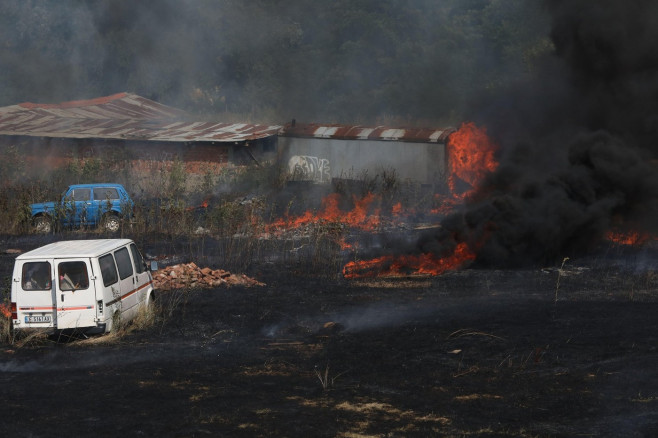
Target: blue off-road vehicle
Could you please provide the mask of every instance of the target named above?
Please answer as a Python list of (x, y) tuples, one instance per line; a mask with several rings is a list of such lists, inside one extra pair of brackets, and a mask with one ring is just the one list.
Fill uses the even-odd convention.
[(98, 183), (94, 184), (79, 184), (69, 186), (62, 196), (59, 202), (49, 202), (30, 204), (33, 224), (37, 232), (47, 233), (51, 232), (55, 223), (68, 227), (103, 226), (108, 232), (115, 232), (120, 229), (122, 220), (128, 220), (132, 218), (134, 203), (123, 186), (119, 184), (105, 183)]

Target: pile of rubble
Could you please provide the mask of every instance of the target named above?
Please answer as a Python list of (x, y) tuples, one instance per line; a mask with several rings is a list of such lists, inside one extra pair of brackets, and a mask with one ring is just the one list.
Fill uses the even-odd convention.
[(221, 269), (213, 270), (209, 268), (200, 268), (193, 262), (183, 264), (179, 264), (163, 268), (153, 273), (153, 279), (155, 288), (161, 290), (166, 290), (186, 288), (211, 288), (238, 285), (251, 287), (252, 286), (264, 286), (264, 284), (243, 274), (236, 275)]

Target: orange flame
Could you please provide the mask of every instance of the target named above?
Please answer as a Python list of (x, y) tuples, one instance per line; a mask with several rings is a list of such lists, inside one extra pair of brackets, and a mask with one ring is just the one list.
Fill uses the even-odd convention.
[(5, 316), (3, 317), (9, 318), (12, 316), (12, 312), (8, 304), (4, 303), (0, 303), (0, 315)]
[[(478, 186), (486, 174), (495, 170), (498, 164), (494, 157), (497, 147), (487, 136), (485, 128), (478, 128), (473, 122), (463, 123), (459, 130), (450, 135), (446, 148), (450, 169), (447, 183), (453, 195), (449, 196), (435, 194), (434, 199), (434, 206), (427, 212), (434, 215), (443, 215), (447, 214), (463, 201), (464, 197)], [(307, 211), (301, 215), (296, 217), (288, 216), (274, 221), (267, 226), (267, 231), (276, 233), (278, 229), (283, 228), (290, 229), (323, 222), (343, 224), (350, 227), (367, 231), (375, 231), (381, 224), (379, 204), (381, 200), (379, 196), (369, 193), (361, 199), (353, 197), (354, 208), (350, 211), (344, 211), (339, 208), (340, 195), (335, 192), (325, 197), (318, 212)], [(398, 220), (418, 213), (412, 209), (405, 211), (403, 204), (399, 202), (391, 207), (391, 216)], [(470, 191), (458, 193), (457, 180), (463, 181), (471, 187)]]
[[(466, 197), (478, 188), (486, 175), (494, 171), (498, 165), (495, 157), (498, 147), (487, 136), (485, 128), (479, 128), (472, 121), (461, 125), (458, 131), (451, 134), (446, 145), (446, 153), (449, 166), (448, 185), (451, 195), (436, 194), (428, 212), (435, 215), (445, 215), (462, 203)], [(412, 275), (439, 275), (449, 270), (457, 269), (476, 258), (476, 253), (463, 242), (459, 242), (450, 256), (441, 258), (433, 254), (427, 254), (400, 256), (385, 256), (368, 260), (348, 262), (343, 268), (344, 278), (385, 277)], [(267, 226), (267, 231), (276, 233), (279, 228), (289, 229), (326, 222), (343, 224), (352, 228), (368, 231), (377, 230), (381, 225), (380, 210), (381, 198), (371, 193), (360, 199), (353, 198), (354, 208), (350, 211), (342, 211), (339, 206), (341, 198), (339, 194), (333, 193), (324, 198), (318, 212), (308, 211), (297, 217), (287, 216), (277, 220)], [(392, 206), (390, 214), (395, 222), (417, 213), (412, 209), (406, 210), (400, 202)], [(342, 235), (337, 242), (343, 250), (353, 248), (353, 244), (347, 242)], [(460, 181), (469, 187), (466, 191), (459, 187)]]
[(449, 166), (448, 186), (455, 197), (459, 191), (457, 184), (458, 178), (470, 185), (471, 189), (461, 195), (463, 197), (473, 190), (477, 188), (486, 174), (494, 171), (499, 166), (494, 156), (499, 147), (493, 143), (486, 134), (486, 128), (478, 128), (472, 121), (461, 125), (458, 131), (451, 134), (448, 140), (446, 148)]
[(634, 246), (642, 245), (650, 239), (649, 235), (645, 233), (640, 233), (636, 231), (625, 232), (611, 231), (606, 232), (606, 239), (617, 244), (623, 245)]
[(344, 211), (339, 208), (340, 195), (335, 192), (323, 198), (320, 210), (316, 213), (308, 211), (301, 215), (296, 217), (292, 217), (288, 216), (277, 220), (271, 223), (268, 228), (271, 231), (281, 227), (290, 228), (296, 228), (311, 224), (315, 224), (323, 222), (332, 222), (341, 223), (359, 229), (370, 231), (376, 230), (380, 223), (380, 209), (373, 206), (376, 197), (373, 193), (369, 193), (361, 199), (353, 198), (355, 206), (351, 211)]
[(209, 204), (208, 200), (206, 198), (202, 203), (197, 206), (191, 206), (186, 208), (186, 211), (192, 211), (198, 209), (204, 209), (208, 208)]
[[(486, 133), (486, 129), (477, 127), (473, 122), (461, 124), (460, 129), (450, 135), (446, 148), (449, 166), (448, 185), (452, 194), (447, 196), (438, 194), (434, 196), (434, 207), (429, 211), (433, 214), (447, 214), (463, 201), (465, 197), (478, 188), (486, 175), (494, 171), (499, 166), (494, 156), (499, 147), (491, 141)], [(465, 242), (460, 242), (450, 256), (439, 258), (431, 253), (412, 256), (386, 256), (364, 261), (354, 261), (344, 265), (343, 274), (345, 278), (386, 277), (423, 274), (428, 275), (439, 275), (449, 270), (460, 268), (466, 263), (475, 259), (476, 255)], [(401, 204), (393, 206), (393, 214), (399, 216), (402, 212)], [(470, 189), (463, 191), (458, 186), (459, 180), (469, 185)]]
[(462, 203), (463, 199), (455, 196), (447, 196), (439, 194), (434, 194), (434, 201), (435, 207), (430, 210), (431, 214), (442, 215), (446, 215), (450, 213), (458, 205)]
[(343, 276), (348, 279), (378, 277), (396, 277), (408, 275), (430, 275), (434, 276), (439, 275), (447, 271), (457, 269), (463, 266), (467, 263), (475, 259), (475, 255), (464, 242), (458, 244), (452, 254), (443, 258), (438, 258), (432, 254), (411, 255), (403, 256), (383, 256), (369, 260), (348, 262), (343, 268)]
[(342, 236), (341, 238), (336, 241), (341, 249), (341, 250), (345, 250), (352, 249), (356, 246), (359, 246), (355, 243), (348, 243), (346, 240), (345, 236)]

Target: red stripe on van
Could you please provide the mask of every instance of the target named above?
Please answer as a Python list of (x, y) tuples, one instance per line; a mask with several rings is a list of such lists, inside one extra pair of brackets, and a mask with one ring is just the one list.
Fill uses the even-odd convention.
[(72, 306), (70, 307), (61, 307), (56, 309), (55, 307), (20, 307), (21, 312), (22, 311), (51, 311), (55, 310), (59, 311), (74, 310), (82, 310), (93, 309), (94, 306)]
[(93, 309), (93, 306), (72, 306), (70, 307), (62, 307), (57, 309), (57, 311), (62, 311), (81, 310), (86, 310)]
[(122, 300), (133, 294), (146, 287), (153, 283), (151, 282), (149, 282), (125, 294), (121, 297)]
[(118, 298), (113, 300), (106, 303), (106, 305), (111, 305), (130, 296), (135, 293), (152, 284), (153, 282), (151, 281), (125, 294)]
[[(152, 281), (151, 281), (123, 295), (119, 298), (107, 303), (108, 306), (120, 300), (122, 300), (128, 297), (142, 289), (152, 284)], [(52, 306), (48, 307), (18, 307), (22, 311), (51, 311), (55, 310), (55, 307)], [(56, 311), (75, 310), (81, 310), (92, 309), (94, 306), (79, 306), (75, 307), (67, 307), (57, 308)]]

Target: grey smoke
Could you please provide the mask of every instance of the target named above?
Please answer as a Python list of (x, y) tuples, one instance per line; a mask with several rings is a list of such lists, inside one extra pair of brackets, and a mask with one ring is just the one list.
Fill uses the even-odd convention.
[(334, 321), (342, 326), (346, 332), (356, 332), (387, 327), (395, 327), (400, 326), (428, 316), (438, 310), (432, 307), (416, 305), (401, 305), (397, 303), (385, 303), (385, 302), (363, 308), (359, 308), (351, 309), (346, 312), (337, 314), (332, 317)]
[(275, 337), (292, 329), (301, 327), (310, 332), (317, 332), (323, 330), (326, 323), (331, 323), (335, 324), (336, 329), (342, 332), (358, 332), (387, 327), (397, 327), (416, 322), (420, 322), (431, 317), (438, 317), (440, 309), (435, 306), (426, 303), (404, 304), (389, 302), (380, 302), (366, 306), (360, 306), (344, 309), (327, 314), (301, 317), (294, 320), (281, 321), (264, 327), (261, 332), (264, 336)]
[[(364, 124), (396, 119), (416, 124), (449, 125), (459, 121), (467, 98), (487, 89), (491, 82), (501, 82), (524, 75), (525, 60), (514, 54), (543, 36), (545, 20), (534, 2), (511, 0), (504, 2), (449, 0), (434, 1), (396, 0), (377, 2), (362, 0), (319, 2), (315, 0), (198, 1), (161, 0), (153, 1), (107, 0), (100, 2), (25, 0), (5, 0), (0, 18), (0, 80), (4, 85), (0, 93), (0, 106), (26, 101), (53, 102), (91, 98), (126, 91), (190, 111), (215, 116), (226, 111), (258, 117), (270, 117), (281, 124), (295, 117), (301, 122)], [(534, 25), (519, 26), (530, 20)]]

